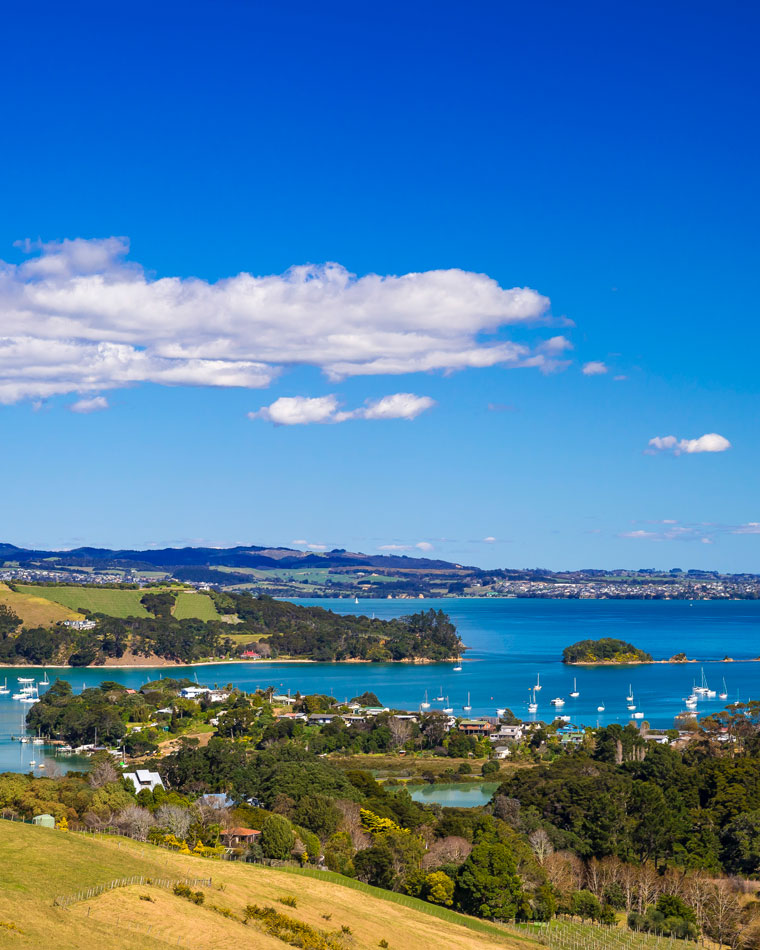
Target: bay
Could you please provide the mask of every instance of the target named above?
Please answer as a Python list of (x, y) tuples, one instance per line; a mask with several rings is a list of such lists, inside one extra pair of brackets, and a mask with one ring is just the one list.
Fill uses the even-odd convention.
[[(631, 684), (637, 707), (653, 727), (670, 728), (702, 667), (711, 687), (721, 693), (724, 677), (730, 701), (760, 698), (760, 663), (752, 662), (760, 653), (760, 601), (629, 601), (485, 599), (464, 598), (436, 600), (363, 600), (357, 605), (350, 599), (296, 601), (346, 614), (362, 613), (383, 618), (402, 616), (421, 609), (442, 609), (451, 616), (468, 648), (460, 673), (451, 664), (277, 663), (223, 663), (191, 667), (46, 669), (51, 681), (58, 677), (68, 680), (77, 691), (109, 679), (134, 688), (162, 676), (189, 676), (208, 686), (232, 684), (248, 690), (273, 686), (279, 691), (323, 692), (344, 701), (369, 689), (387, 706), (418, 709), (426, 694), (433, 710), (447, 704), (434, 701), (439, 694), (447, 697), (456, 714), (491, 715), (504, 706), (527, 719), (528, 690), (540, 675), (539, 709), (535, 718), (550, 721), (559, 710), (577, 726), (629, 722), (625, 697)], [(562, 648), (580, 639), (618, 636), (651, 653), (658, 660), (682, 652), (701, 661), (697, 664), (656, 664), (631, 667), (568, 667), (561, 663)], [(10, 741), (23, 730), (23, 719), (28, 707), (0, 695), (0, 770), (28, 771), (30, 759), (45, 761), (46, 773), (82, 766), (68, 758), (55, 759), (46, 748)], [(15, 692), (17, 676), (43, 677), (43, 669), (11, 667), (0, 669), (0, 683), (7, 673), (9, 687)], [(726, 703), (717, 699), (699, 702), (699, 715), (722, 708)], [(555, 697), (565, 698), (565, 706), (557, 711), (548, 702)], [(575, 678), (580, 697), (568, 698)], [(463, 711), (469, 693), (471, 713)], [(728, 655), (733, 663), (721, 662)]]

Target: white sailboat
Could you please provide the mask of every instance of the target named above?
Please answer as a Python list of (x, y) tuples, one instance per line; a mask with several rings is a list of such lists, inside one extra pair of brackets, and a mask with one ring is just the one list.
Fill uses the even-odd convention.
[(0, 695), (8, 695), (10, 691), (7, 686), (7, 676), (4, 681), (4, 683), (2, 687), (0, 687)]
[(45, 671), (43, 677), (44, 678), (40, 681), (40, 685), (44, 686), (48, 686), (50, 683), (50, 681), (47, 674), (47, 671)]
[(444, 700), (442, 685), (439, 692), (439, 694), (436, 698), (436, 702), (443, 702)]
[(468, 691), (467, 698), (467, 703), (464, 707), (463, 705), (463, 710), (468, 712), (472, 709), (470, 697), (470, 693)]
[(449, 700), (448, 696), (446, 696), (445, 701), (446, 705), (444, 706), (442, 711), (447, 714), (449, 714), (453, 713), (453, 709), (454, 708), (449, 705)]
[(537, 681), (534, 687), (535, 692), (536, 691), (540, 691), (542, 687), (541, 688), (540, 679), (540, 674), (537, 674)]
[(721, 693), (719, 693), (719, 697), (721, 700), (725, 700), (728, 698), (728, 694), (726, 685), (725, 678), (723, 678), (723, 689)]
[(428, 700), (428, 693), (426, 689), (425, 693), (425, 697), (424, 701), (420, 704), (422, 709), (426, 709), (430, 708), (430, 703)]
[(359, 602), (358, 597), (355, 597), (355, 601), (354, 601), (358, 606)]
[(535, 699), (535, 690), (529, 690), (530, 699), (528, 705), (528, 711), (532, 714), (536, 713), (538, 709), (538, 705)]
[(632, 703), (633, 701), (633, 692), (631, 684), (629, 684), (629, 690), (626, 699), (628, 703)]
[(458, 656), (457, 659), (456, 664), (453, 668), (453, 671), (457, 672), (462, 670), (461, 661), (461, 657)]
[(630, 690), (627, 699), (628, 701), (627, 708), (630, 712), (636, 709), (636, 705), (633, 700), (633, 694)]
[(632, 715), (634, 719), (643, 719), (645, 713), (641, 712), (636, 712)]
[(569, 696), (572, 698), (578, 698), (580, 694), (577, 688), (576, 678), (574, 678), (573, 685), (573, 689)]
[(605, 706), (603, 701), (602, 704), (597, 707), (597, 711), (600, 712), (604, 712), (605, 710)]
[(693, 693), (707, 698), (714, 698), (716, 695), (716, 691), (709, 688), (708, 682), (707, 682), (703, 667), (701, 667), (701, 682), (699, 686), (693, 686)]
[(687, 707), (691, 709), (697, 707), (698, 697), (692, 693), (692, 694), (685, 698), (684, 702)]

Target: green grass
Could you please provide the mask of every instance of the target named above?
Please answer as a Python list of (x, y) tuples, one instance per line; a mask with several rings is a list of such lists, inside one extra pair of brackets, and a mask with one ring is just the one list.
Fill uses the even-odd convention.
[(120, 618), (133, 617), (145, 618), (151, 616), (139, 602), (145, 591), (71, 586), (49, 587), (28, 585), (20, 586), (18, 588), (21, 592), (34, 595), (62, 605), (72, 610), (76, 610), (80, 607), (90, 611)]
[(204, 621), (219, 620), (219, 615), (213, 601), (209, 596), (201, 593), (189, 593), (180, 592), (177, 597), (173, 614), (176, 619), (185, 619), (196, 618)]
[[(151, 616), (139, 602), (147, 591), (141, 590), (70, 586), (51, 587), (28, 585), (19, 585), (18, 590), (24, 594), (36, 596), (74, 611), (80, 608), (118, 618), (136, 617), (145, 618)], [(211, 598), (203, 594), (197, 593), (179, 592), (173, 615), (178, 619), (198, 618), (205, 621), (218, 619), (218, 614)], [(151, 591), (158, 592), (160, 588), (152, 588)]]

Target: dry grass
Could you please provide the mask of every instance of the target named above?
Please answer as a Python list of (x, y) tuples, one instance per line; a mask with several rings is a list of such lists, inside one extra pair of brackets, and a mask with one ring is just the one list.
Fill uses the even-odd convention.
[(55, 602), (47, 598), (26, 592), (18, 592), (10, 590), (5, 584), (0, 584), (0, 604), (4, 604), (12, 609), (27, 627), (42, 626), (49, 626), (64, 620), (74, 620), (83, 619), (83, 615), (68, 607)]
[[(203, 950), (234, 950), (251, 947), (260, 950), (284, 950), (285, 944), (262, 933), (253, 923), (246, 925), (216, 913), (212, 905), (228, 909), (239, 919), (246, 904), (276, 905), (279, 898), (295, 894), (298, 908), (286, 908), (287, 914), (318, 929), (337, 931), (345, 924), (353, 931), (346, 950), (375, 949), (383, 938), (392, 950), (429, 950), (433, 947), (449, 950), (475, 950), (498, 947), (528, 950), (537, 946), (531, 941), (474, 932), (462, 926), (330, 881), (241, 864), (214, 862), (164, 851), (124, 839), (92, 838), (26, 825), (0, 822), (0, 863), (3, 879), (0, 889), (0, 921), (17, 926), (23, 933), (0, 926), (0, 947), (54, 947), (58, 950), (78, 950), (91, 947), (101, 950), (138, 950), (176, 946)], [(159, 887), (138, 886), (115, 889), (65, 909), (52, 906), (54, 897), (132, 874), (157, 878), (212, 877), (212, 886), (204, 889), (206, 900), (200, 907)], [(140, 895), (149, 895), (153, 900), (140, 900)]]

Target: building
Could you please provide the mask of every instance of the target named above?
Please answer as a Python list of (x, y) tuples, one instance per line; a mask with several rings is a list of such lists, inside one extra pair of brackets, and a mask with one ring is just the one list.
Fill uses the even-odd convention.
[(194, 700), (206, 694), (210, 693), (210, 689), (205, 687), (193, 686), (185, 687), (180, 690), (180, 695), (182, 698)]
[(493, 732), (490, 736), (491, 741), (521, 741), (524, 734), (524, 728), (522, 724), (510, 725), (502, 724), (497, 731)]
[(64, 625), (72, 629), (79, 630), (90, 630), (96, 628), (96, 622), (89, 620), (74, 621), (70, 620), (64, 620)]
[(41, 814), (33, 817), (32, 823), (43, 827), (54, 828), (55, 826), (55, 819), (52, 815), (46, 814)]
[(494, 728), (490, 722), (483, 720), (462, 720), (459, 725), (459, 730), (467, 735), (482, 736), (490, 735)]
[(128, 780), (133, 784), (136, 794), (145, 789), (152, 791), (157, 787), (165, 788), (158, 772), (151, 771), (143, 769), (138, 769), (134, 772), (130, 773), (124, 773), (124, 778)]
[(243, 827), (235, 827), (221, 831), (221, 838), (224, 844), (228, 847), (239, 847), (251, 844), (261, 833), (260, 831)]

